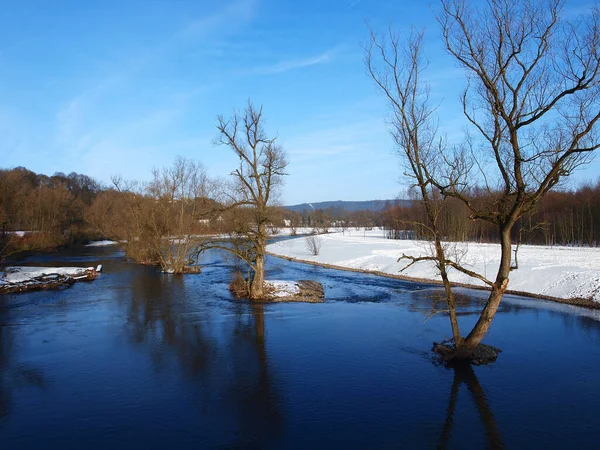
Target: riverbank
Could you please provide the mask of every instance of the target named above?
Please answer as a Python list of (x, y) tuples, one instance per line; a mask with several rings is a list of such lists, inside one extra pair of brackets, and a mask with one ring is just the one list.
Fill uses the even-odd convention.
[[(352, 229), (318, 236), (320, 247), (318, 255), (313, 255), (308, 248), (306, 238), (289, 239), (269, 245), (268, 250), (272, 255), (296, 261), (332, 268), (372, 274), (411, 281), (439, 284), (441, 280), (433, 263), (424, 261), (399, 272), (409, 264), (407, 260), (397, 261), (402, 254), (420, 256), (428, 254), (428, 243), (420, 241), (396, 240), (385, 239), (382, 230), (360, 231)], [(519, 268), (511, 273), (508, 293), (598, 309), (600, 305), (600, 249), (592, 248), (521, 246), (518, 253)], [(453, 249), (466, 267), (485, 276), (492, 277), (499, 264), (499, 246), (495, 244), (457, 243)], [(480, 281), (453, 270), (450, 274), (450, 279), (455, 285), (478, 289), (486, 289), (485, 285)]]

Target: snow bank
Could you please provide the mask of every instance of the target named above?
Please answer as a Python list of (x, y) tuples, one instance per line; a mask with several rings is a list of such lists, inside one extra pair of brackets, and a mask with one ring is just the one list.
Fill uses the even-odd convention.
[(87, 244), (86, 247), (98, 247), (116, 245), (117, 243), (116, 241), (108, 240), (101, 240), (99, 241), (93, 241)]
[(0, 272), (0, 294), (6, 294), (24, 292), (33, 290), (57, 288), (63, 286), (68, 286), (78, 281), (89, 280), (94, 280), (102, 269), (102, 265), (98, 265), (96, 269), (92, 267), (85, 268), (75, 267), (26, 267), (18, 266), (6, 268), (4, 272)]
[(64, 276), (75, 278), (81, 276), (85, 276), (90, 271), (96, 271), (93, 267), (84, 268), (74, 267), (32, 267), (17, 266), (6, 268), (4, 272), (0, 272), (0, 281), (4, 284), (14, 284), (27, 282), (39, 277)]
[[(268, 228), (269, 233), (273, 236), (288, 236), (292, 235), (292, 228), (288, 227), (284, 227), (278, 228), (277, 227), (270, 229)], [(296, 235), (307, 235), (313, 232), (314, 228), (308, 227), (298, 227), (295, 229)], [(276, 230), (276, 233), (271, 232)]]
[[(600, 302), (600, 249), (567, 247), (521, 246), (518, 253), (519, 269), (511, 272), (509, 286), (510, 290), (561, 298), (586, 298)], [(385, 239), (384, 234), (380, 229), (371, 231), (348, 229), (343, 234), (339, 232), (320, 235), (321, 245), (320, 254), (314, 257), (307, 248), (305, 238), (292, 239), (271, 244), (267, 250), (274, 254), (309, 261), (356, 269), (393, 274), (400, 274), (400, 270), (408, 264), (408, 260), (396, 261), (403, 253), (412, 256), (421, 256), (430, 254), (429, 242)], [(465, 267), (489, 278), (493, 278), (499, 264), (499, 244), (456, 243), (451, 249), (451, 257), (459, 259)], [(411, 266), (401, 274), (409, 277), (436, 280), (440, 279), (434, 264), (430, 262), (421, 262)], [(454, 282), (475, 285), (484, 285), (481, 281), (474, 279), (450, 268), (449, 277)]]

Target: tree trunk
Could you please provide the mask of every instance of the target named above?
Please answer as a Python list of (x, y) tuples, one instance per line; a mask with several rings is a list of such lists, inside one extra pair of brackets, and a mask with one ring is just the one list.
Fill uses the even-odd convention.
[(472, 330), (461, 345), (456, 345), (455, 359), (468, 359), (484, 338), (488, 331), (506, 290), (509, 280), (508, 276), (510, 271), (511, 259), (511, 252), (512, 248), (511, 243), (510, 233), (512, 225), (501, 227), (501, 260), (496, 279), (493, 286), (485, 306), (481, 313), (479, 318)]
[(264, 297), (264, 253), (259, 255), (257, 251), (255, 266), (255, 270), (251, 284), (250, 299), (260, 299)]
[(256, 256), (255, 265), (255, 269), (251, 285), (250, 299), (260, 299), (264, 297), (264, 269), (265, 263), (266, 241), (266, 228), (263, 222), (258, 225), (258, 234), (256, 238), (255, 247)]
[(438, 259), (439, 268), (444, 287), (445, 288), (446, 300), (448, 307), (451, 325), (454, 340), (456, 347), (460, 346), (463, 341), (460, 332), (456, 311), (455, 301), (450, 282), (448, 276), (445, 263), (445, 255), (439, 238), (436, 234), (435, 241), (436, 255)]

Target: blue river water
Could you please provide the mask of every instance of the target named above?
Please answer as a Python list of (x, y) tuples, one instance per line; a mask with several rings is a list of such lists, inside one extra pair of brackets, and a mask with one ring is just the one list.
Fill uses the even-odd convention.
[[(323, 283), (327, 300), (321, 304), (255, 304), (232, 298), (228, 291), (233, 262), (214, 252), (203, 256), (201, 275), (173, 276), (126, 262), (119, 248), (107, 247), (29, 256), (18, 263), (36, 265), (104, 265), (104, 272), (93, 282), (76, 284), (68, 289), (0, 297), (0, 449), (237, 448), (333, 449), (452, 448), (599, 448), (600, 438), (600, 312), (520, 297), (505, 298), (485, 342), (504, 350), (492, 366), (450, 369), (435, 364), (430, 351), (432, 343), (450, 335), (449, 322), (443, 314), (430, 316), (441, 295), (438, 287), (294, 263), (271, 257), (267, 263), (267, 278), (287, 280), (310, 279)], [(475, 322), (484, 294), (461, 289), (460, 321), (464, 330)]]

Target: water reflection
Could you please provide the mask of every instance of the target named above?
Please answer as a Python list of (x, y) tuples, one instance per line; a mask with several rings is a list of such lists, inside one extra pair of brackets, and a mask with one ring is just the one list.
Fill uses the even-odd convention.
[[(195, 291), (193, 284), (187, 286), (185, 277), (148, 275), (134, 278), (127, 315), (127, 335), (135, 346), (144, 346), (150, 354), (155, 370), (172, 370), (173, 359), (190, 387), (192, 400), (201, 411), (217, 411), (227, 417), (227, 424), (235, 423), (235, 431), (230, 437), (232, 442), (223, 448), (235, 448), (251, 446), (261, 447), (279, 437), (284, 424), (283, 403), (275, 388), (267, 350), (267, 328), (265, 322), (265, 305), (233, 300), (225, 301), (221, 311), (206, 307), (206, 295), (215, 295)], [(224, 316), (233, 316), (235, 320), (222, 320)]]
[[(158, 276), (150, 269), (143, 274), (132, 279), (132, 293), (128, 312), (127, 331), (131, 342), (137, 345), (145, 345), (149, 352), (157, 370), (161, 370), (166, 363), (169, 356), (173, 354), (179, 359), (180, 366), (187, 375), (192, 377), (201, 375), (207, 371), (211, 353), (214, 347), (210, 333), (205, 330), (210, 323), (202, 317), (202, 310), (192, 311), (186, 300), (184, 278), (180, 276)], [(190, 320), (189, 314), (196, 314), (195, 320)]]
[[(249, 442), (260, 444), (261, 448), (266, 444), (265, 440), (272, 442), (277, 440), (281, 435), (284, 423), (283, 402), (276, 389), (267, 352), (267, 336), (265, 324), (265, 305), (251, 303), (238, 307), (239, 318), (231, 340), (233, 375), (226, 388), (226, 400), (235, 410), (238, 426), (238, 435), (231, 448), (239, 448)], [(246, 306), (250, 308), (250, 314), (243, 313)]]
[(5, 311), (0, 310), (0, 420), (9, 415), (12, 410), (13, 404), (13, 393), (16, 389), (29, 387), (33, 387), (41, 389), (45, 388), (46, 383), (43, 371), (30, 365), (23, 364), (19, 364), (16, 358), (17, 351), (15, 343), (15, 337), (13, 333), (13, 329), (9, 324), (5, 323), (6, 317)]
[[(450, 326), (442, 314), (423, 324), (432, 311), (431, 297), (439, 288), (276, 260), (269, 267), (271, 279), (315, 279), (326, 285), (327, 302), (316, 305), (291, 304), (265, 305), (232, 300), (227, 289), (231, 265), (207, 254), (202, 275), (181, 277), (160, 274), (157, 270), (125, 263), (120, 256), (98, 251), (107, 270), (91, 284), (81, 283), (66, 291), (39, 292), (0, 301), (0, 439), (2, 449), (65, 448), (76, 442), (84, 448), (169, 448), (503, 448), (569, 447), (594, 449), (600, 404), (595, 389), (600, 357), (600, 311), (576, 310), (566, 306), (508, 297), (502, 304), (489, 341), (505, 350), (493, 372), (471, 367), (446, 369), (432, 365), (429, 352), (432, 341), (443, 336)], [(460, 307), (465, 326), (474, 321), (485, 293), (464, 290), (465, 297)], [(68, 254), (67, 266), (79, 256)]]
[(10, 357), (12, 349), (12, 337), (10, 333), (9, 327), (4, 326), (0, 326), (0, 419), (9, 414), (11, 409), (11, 387), (9, 384), (8, 369), (10, 362)]
[(487, 448), (494, 449), (503, 449), (504, 447), (502, 436), (497, 426), (495, 417), (488, 401), (484, 390), (477, 377), (473, 368), (470, 364), (463, 364), (447, 369), (453, 371), (454, 375), (449, 398), (446, 417), (440, 437), (438, 448), (443, 449), (448, 448), (455, 425), (455, 413), (461, 385), (465, 384), (475, 405), (486, 436), (487, 444)]

